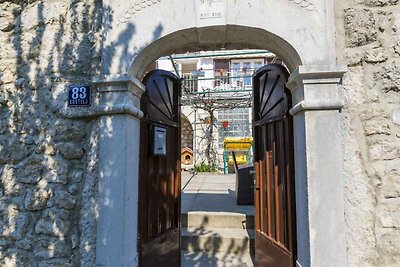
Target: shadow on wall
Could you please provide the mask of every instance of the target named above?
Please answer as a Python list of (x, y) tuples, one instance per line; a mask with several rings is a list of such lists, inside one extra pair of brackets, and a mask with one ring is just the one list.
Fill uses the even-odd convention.
[[(102, 15), (107, 15), (112, 23), (111, 11), (104, 8), (101, 0), (83, 1), (0, 1), (0, 41), (2, 45), (0, 53), (0, 224), (0, 265), (35, 266), (95, 266), (96, 220), (98, 215), (97, 200), (97, 147), (99, 135), (97, 118), (77, 119), (72, 120), (64, 117), (61, 111), (66, 108), (67, 96), (67, 84), (89, 84), (94, 76), (99, 76), (102, 47)], [(131, 23), (119, 38), (128, 44), (134, 33), (135, 26)], [(154, 31), (154, 39), (161, 35), (162, 25)], [(113, 170), (113, 162), (108, 162), (109, 171)], [(108, 192), (110, 197), (120, 192)], [(109, 134), (113, 135), (113, 129), (107, 129)]]
[[(78, 234), (82, 231), (91, 231), (83, 225), (78, 221), (95, 222), (84, 217), (94, 215), (96, 205), (93, 197), (96, 190), (93, 183), (96, 173), (89, 172), (94, 166), (87, 165), (88, 155), (95, 156), (94, 149), (88, 144), (92, 136), (88, 132), (92, 125), (89, 120), (68, 120), (59, 115), (59, 110), (66, 100), (62, 97), (67, 85), (75, 83), (88, 83), (98, 67), (99, 61), (96, 57), (96, 35), (101, 31), (101, 1), (93, 1), (91, 5), (78, 2), (36, 2), (30, 3), (14, 1), (20, 4), (4, 2), (0, 5), (9, 15), (7, 29), (2, 28), (0, 34), (2, 41), (0, 95), (1, 100), (0, 114), (1, 118), (0, 163), (1, 183), (0, 187), (1, 207), (0, 237), (1, 243), (1, 265), (27, 266), (36, 264), (45, 266), (70, 264), (75, 265), (79, 262), (82, 251), (87, 248), (88, 257), (94, 257), (92, 248), (94, 240), (85, 240), (87, 247), (83, 249), (84, 243)], [(89, 201), (84, 208), (88, 215), (81, 214), (82, 201), (80, 194), (83, 190), (86, 194)]]
[[(151, 41), (145, 45), (136, 49), (137, 52), (133, 52), (129, 49), (130, 47), (130, 42), (133, 38), (136, 33), (136, 26), (132, 23), (127, 23), (123, 32), (118, 36), (117, 41), (105, 47), (105, 53), (103, 53), (103, 62), (110, 62), (110, 64), (104, 64), (102, 67), (102, 75), (107, 75), (111, 74), (111, 64), (115, 59), (118, 49), (122, 52), (119, 61), (118, 70), (124, 71), (127, 70), (131, 63), (131, 61), (134, 57), (135, 53), (140, 53), (147, 45), (161, 37), (163, 31), (163, 27), (160, 23), (153, 31), (153, 36)], [(112, 22), (112, 15), (110, 14), (109, 16)], [(119, 46), (123, 43), (123, 47)], [(107, 23), (111, 25), (111, 22)]]

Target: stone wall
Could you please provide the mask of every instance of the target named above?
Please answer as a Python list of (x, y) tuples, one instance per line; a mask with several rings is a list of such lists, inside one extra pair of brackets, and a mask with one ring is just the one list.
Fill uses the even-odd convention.
[(76, 120), (66, 119), (60, 112), (65, 105), (65, 97), (59, 97), (66, 92), (67, 84), (85, 84), (90, 83), (92, 75), (97, 72), (100, 59), (101, 1), (95, 0), (78, 1), (74, 0), (14, 1), (0, 0), (0, 197), (0, 266), (78, 266), (81, 260), (82, 266), (93, 266), (95, 238), (94, 234), (96, 205), (94, 199), (96, 191), (95, 181), (96, 155), (96, 122), (89, 120)]
[(181, 147), (182, 149), (187, 147), (193, 150), (193, 128), (191, 123), (187, 117), (183, 115), (181, 117)]
[(346, 65), (350, 68), (343, 80), (343, 93), (346, 105), (342, 112), (344, 166), (345, 174), (345, 187), (348, 258), (348, 266), (399, 266), (400, 256), (400, 115), (400, 0), (347, 0), (345, 1), (336, 1), (337, 47), (338, 62)]

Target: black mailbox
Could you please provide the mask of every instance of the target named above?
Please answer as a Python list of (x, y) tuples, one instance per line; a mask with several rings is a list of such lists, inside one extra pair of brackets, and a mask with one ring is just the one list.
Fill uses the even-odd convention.
[(151, 147), (150, 145), (151, 151), (151, 155), (154, 156), (166, 156), (167, 154), (167, 129), (168, 128), (157, 125), (152, 125), (151, 130)]

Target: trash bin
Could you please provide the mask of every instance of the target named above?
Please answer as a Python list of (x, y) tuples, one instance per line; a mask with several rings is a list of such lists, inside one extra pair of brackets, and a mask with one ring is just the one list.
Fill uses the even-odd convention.
[(236, 191), (237, 205), (254, 205), (254, 165), (238, 165), (236, 159), (235, 154), (232, 150), (232, 154), (234, 162), (236, 177), (236, 183), (235, 185)]

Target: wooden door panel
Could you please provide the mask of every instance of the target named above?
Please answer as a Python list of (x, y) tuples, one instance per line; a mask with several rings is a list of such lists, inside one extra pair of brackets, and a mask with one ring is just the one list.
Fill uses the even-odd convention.
[(256, 250), (256, 267), (262, 266), (275, 267), (293, 267), (293, 262), (291, 253), (281, 246), (266, 236), (261, 232), (257, 230), (256, 236), (256, 240), (255, 244)]
[[(141, 134), (139, 180), (139, 231), (138, 241), (139, 265), (144, 267), (155, 266), (163, 266), (180, 267), (180, 154), (180, 85), (180, 80), (172, 73), (161, 70), (153, 70), (144, 79), (146, 90), (141, 100), (141, 108), (144, 113), (144, 117), (141, 121)], [(153, 132), (156, 127), (163, 127), (166, 131), (166, 155), (153, 155), (151, 146)]]
[(266, 266), (273, 267), (293, 267), (295, 263), (296, 251), (294, 204), (295, 204), (294, 191), (294, 175), (292, 121), (289, 111), (291, 104), (291, 96), (289, 91), (285, 86), (288, 76), (288, 72), (281, 64), (270, 64), (262, 68), (253, 75), (254, 113), (253, 120), (255, 145), (254, 160), (256, 167), (256, 189), (255, 193), (256, 205), (256, 263), (258, 267)]

